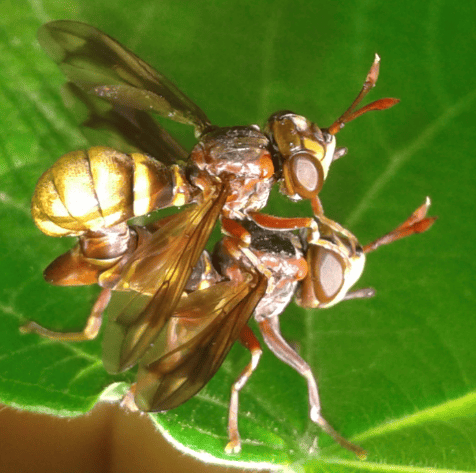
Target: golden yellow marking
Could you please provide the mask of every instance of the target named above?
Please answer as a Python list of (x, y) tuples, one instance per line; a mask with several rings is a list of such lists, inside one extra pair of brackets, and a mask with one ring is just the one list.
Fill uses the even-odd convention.
[(322, 160), (324, 156), (324, 147), (318, 142), (307, 138), (303, 138), (303, 146), (308, 150), (313, 152), (313, 154), (318, 160)]
[(179, 168), (176, 164), (172, 168), (174, 175), (175, 186), (174, 187), (174, 197), (171, 204), (178, 207), (183, 205), (187, 202), (187, 198), (184, 191), (184, 180)]
[(135, 164), (133, 190), (134, 195), (133, 208), (133, 212), (135, 216), (139, 216), (147, 214), (151, 210), (150, 191), (150, 185), (151, 187), (149, 169), (146, 164), (146, 160), (144, 155), (135, 152), (132, 156)]

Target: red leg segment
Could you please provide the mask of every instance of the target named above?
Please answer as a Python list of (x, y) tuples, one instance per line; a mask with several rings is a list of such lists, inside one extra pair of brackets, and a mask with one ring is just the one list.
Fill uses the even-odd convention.
[(322, 430), (332, 437), (335, 441), (348, 450), (353, 452), (361, 459), (365, 459), (367, 454), (365, 450), (358, 446), (353, 444), (340, 435), (326, 420), (321, 414), (321, 410), (317, 383), (308, 364), (291, 348), (281, 335), (279, 325), (279, 319), (276, 317), (266, 318), (259, 322), (259, 327), (262, 334), (267, 345), (278, 358), (296, 370), (299, 374), (305, 378), (308, 384), (308, 388), (310, 411), (310, 419), (315, 423), (320, 426)]
[(88, 318), (85, 328), (80, 332), (56, 332), (45, 328), (31, 321), (19, 328), (22, 333), (36, 333), (41, 336), (52, 340), (78, 342), (95, 339), (98, 334), (102, 323), (102, 315), (110, 300), (112, 292), (110, 289), (103, 289), (95, 303)]
[(225, 449), (226, 453), (238, 453), (241, 449), (241, 441), (238, 429), (238, 418), (239, 392), (244, 386), (257, 366), (262, 353), (259, 341), (249, 327), (245, 325), (240, 334), (239, 340), (251, 353), (251, 360), (234, 383), (231, 390), (231, 397), (229, 411), (229, 418), (228, 427), (229, 441)]
[(267, 229), (274, 230), (296, 230), (302, 228), (307, 228), (312, 227), (316, 225), (313, 219), (305, 217), (299, 218), (287, 218), (279, 217), (253, 212), (248, 213), (256, 224)]

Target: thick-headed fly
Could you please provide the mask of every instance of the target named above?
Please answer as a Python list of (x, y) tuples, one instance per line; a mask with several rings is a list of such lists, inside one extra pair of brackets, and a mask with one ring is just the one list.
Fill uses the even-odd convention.
[[(249, 317), (254, 316), (266, 344), (277, 357), (289, 365), (307, 380), (311, 419), (345, 448), (364, 458), (366, 453), (362, 448), (347, 441), (322, 416), (316, 379), (309, 366), (281, 335), (279, 317), (295, 295), (297, 304), (307, 308), (327, 308), (345, 299), (371, 297), (375, 292), (371, 289), (350, 290), (363, 272), (366, 253), (401, 238), (426, 231), (436, 218), (426, 216), (430, 203), (429, 198), (406, 221), (391, 232), (362, 247), (354, 235), (321, 213), (316, 219), (318, 230), (302, 230), (299, 239), (291, 232), (277, 232), (261, 228), (251, 221), (238, 221), (250, 235), (250, 244), (245, 247), (240, 239), (227, 235), (216, 246), (212, 262), (205, 251), (188, 284), (187, 290), (158, 340), (139, 362), (139, 372), (137, 382), (126, 397), (128, 405), (146, 411), (163, 411), (177, 406), (198, 392), (216, 372), (234, 342), (238, 339), (251, 353), (252, 359), (232, 386), (228, 425), (229, 441), (226, 448), (227, 452), (238, 452), (241, 447), (238, 425), (238, 394), (256, 368), (262, 353), (259, 342), (247, 324)], [(104, 362), (107, 367), (107, 357), (114, 356), (115, 335), (105, 329)]]
[[(303, 117), (287, 112), (273, 114), (263, 132), (258, 126), (214, 127), (205, 114), (167, 79), (110, 37), (85, 23), (57, 21), (43, 25), (38, 34), (41, 45), (62, 70), (70, 81), (65, 88), (88, 107), (90, 114), (86, 125), (95, 128), (106, 128), (122, 135), (141, 152), (125, 154), (105, 146), (68, 153), (57, 161), (39, 180), (32, 201), (32, 215), (39, 229), (51, 236), (78, 235), (79, 241), (75, 248), (55, 260), (45, 271), (45, 278), (54, 285), (98, 284), (105, 289), (92, 311), (100, 311), (107, 305), (109, 290), (133, 290), (126, 306), (134, 306), (135, 313), (116, 317), (119, 324), (123, 323), (124, 339), (116, 371), (122, 371), (136, 364), (173, 313), (214, 226), (220, 217), (226, 232), (234, 234), (235, 219), (254, 219), (262, 226), (278, 229), (291, 229), (316, 226), (311, 218), (284, 218), (257, 214), (266, 204), (273, 184), (280, 178), (287, 194), (293, 197), (316, 198), (332, 161), (343, 154), (343, 150), (335, 147), (335, 133), (347, 122), (369, 110), (385, 109), (397, 102), (392, 99), (381, 99), (355, 112), (355, 106), (375, 83), (378, 75), (378, 58), (374, 62), (361, 92), (349, 110), (327, 130), (322, 130)], [(144, 244), (139, 244), (141, 236), (126, 223), (128, 219), (163, 207), (195, 204), (173, 217)], [(166, 131), (153, 121), (148, 111), (193, 126), (199, 141), (189, 155)], [(152, 300), (139, 304), (134, 292), (153, 294)], [(95, 336), (96, 328), (87, 326), (82, 335), (85, 340)], [(245, 243), (250, 239), (246, 231), (238, 235)]]
[[(226, 447), (226, 452), (238, 452), (242, 448), (238, 427), (238, 394), (256, 368), (262, 353), (259, 342), (246, 323), (253, 314), (266, 344), (276, 356), (298, 372), (307, 381), (311, 420), (319, 426), (343, 447), (353, 452), (360, 458), (366, 458), (366, 451), (342, 437), (324, 418), (321, 411), (317, 382), (310, 367), (281, 335), (279, 317), (295, 295), (298, 304), (306, 308), (326, 308), (346, 299), (373, 297), (374, 289), (350, 290), (361, 276), (365, 262), (365, 255), (379, 247), (415, 233), (422, 233), (430, 228), (436, 218), (426, 216), (430, 203), (429, 198), (403, 223), (392, 231), (367, 245), (361, 246), (356, 237), (337, 223), (320, 214), (316, 219), (318, 230), (301, 230), (300, 239), (290, 232), (278, 232), (258, 227), (253, 221), (235, 222), (244, 227), (250, 236), (250, 243), (246, 247), (238, 238), (227, 236), (217, 244), (212, 264), (206, 251), (202, 256), (200, 265), (195, 268), (193, 277), (189, 282), (190, 292), (183, 296), (161, 336), (140, 361), (138, 379), (126, 398), (130, 407), (148, 411), (163, 411), (177, 406), (198, 392), (216, 372), (234, 342), (238, 339), (251, 353), (251, 360), (232, 386), (228, 425), (229, 441)], [(104, 357), (108, 351), (108, 332), (106, 328)]]
[[(241, 450), (241, 441), (238, 428), (238, 395), (256, 368), (262, 352), (259, 342), (247, 324), (253, 315), (266, 344), (276, 356), (297, 371), (307, 381), (311, 419), (342, 446), (353, 452), (360, 458), (365, 458), (367, 452), (343, 438), (326, 420), (321, 412), (317, 383), (310, 367), (281, 335), (279, 317), (295, 295), (298, 304), (306, 308), (326, 308), (346, 299), (369, 297), (375, 295), (372, 289), (350, 290), (363, 272), (366, 254), (383, 245), (412, 234), (426, 231), (436, 218), (426, 216), (430, 203), (428, 198), (406, 221), (391, 232), (362, 247), (354, 235), (321, 213), (315, 217), (317, 229), (301, 230), (299, 237), (291, 232), (270, 230), (259, 227), (251, 220), (234, 222), (250, 235), (248, 245), (235, 236), (227, 235), (216, 245), (213, 258), (205, 251), (201, 254), (174, 312), (138, 361), (139, 368), (137, 380), (125, 397), (125, 403), (129, 408), (147, 411), (165, 411), (176, 407), (189, 399), (202, 389), (219, 368), (235, 341), (240, 341), (251, 353), (251, 360), (232, 386), (228, 425), (229, 441), (225, 450), (232, 454)], [(128, 316), (135, 320), (136, 312), (126, 292), (115, 292), (111, 307), (111, 314), (104, 335), (103, 360), (107, 371), (117, 372)], [(141, 237), (138, 249), (147, 244), (153, 234), (167, 226), (177, 216), (171, 216), (144, 227), (133, 227)], [(89, 318), (87, 326), (93, 327), (96, 336), (101, 324), (104, 298), (109, 299), (111, 291), (105, 288)], [(52, 339), (75, 340), (78, 334), (56, 333), (30, 322), (22, 331), (35, 332)], [(152, 301), (153, 292), (137, 292), (135, 300)]]
[[(377, 81), (380, 60), (377, 55), (361, 91), (349, 109), (326, 130), (303, 117), (288, 111), (272, 114), (263, 130), (256, 126), (214, 127), (201, 109), (158, 72), (107, 35), (83, 23), (56, 20), (41, 27), (38, 41), (69, 79), (64, 91), (87, 107), (89, 116), (84, 125), (94, 129), (105, 129), (138, 151), (127, 154), (105, 146), (64, 154), (39, 180), (32, 201), (32, 214), (38, 228), (49, 236), (78, 236), (78, 244), (49, 265), (44, 275), (48, 282), (58, 285), (100, 285), (102, 289), (83, 331), (76, 333), (56, 333), (30, 322), (21, 329), (57, 340), (81, 341), (97, 337), (103, 313), (113, 294), (105, 336), (104, 363), (108, 372), (117, 373), (139, 364), (138, 380), (134, 388), (135, 402), (141, 410), (158, 411), (170, 409), (184, 402), (201, 389), (215, 373), (234, 342), (239, 339), (252, 353), (252, 360), (232, 388), (227, 452), (241, 449), (237, 425), (238, 393), (256, 366), (262, 349), (246, 323), (253, 313), (269, 348), (308, 380), (312, 419), (344, 446), (363, 457), (363, 450), (347, 442), (321, 417), (316, 383), (307, 364), (290, 348), (279, 333), (278, 317), (295, 293), (298, 281), (304, 278), (299, 299), (305, 307), (320, 307), (308, 286), (316, 285), (316, 274), (312, 267), (307, 277), (307, 266), (333, 259), (315, 256), (325, 245), (328, 220), (321, 214), (318, 196), (333, 161), (346, 154), (345, 148), (336, 147), (335, 134), (348, 122), (368, 111), (386, 109), (398, 102), (394, 99), (381, 99), (359, 109), (358, 105)], [(259, 213), (266, 204), (273, 185), (279, 181), (281, 191), (293, 200), (310, 199), (317, 218), (280, 218)], [(198, 142), (189, 154), (148, 113), (193, 126)], [(178, 213), (144, 227), (128, 225), (127, 220), (167, 207), (191, 204)], [(218, 219), (226, 235), (217, 246), (213, 259), (203, 250)], [(322, 283), (330, 294), (337, 281), (327, 282), (327, 271), (334, 263), (326, 263)], [(304, 244), (292, 231), (305, 228)], [(349, 238), (350, 249), (357, 251), (359, 245)], [(333, 235), (330, 243), (337, 246), (340, 237)], [(328, 224), (330, 234), (338, 228)]]

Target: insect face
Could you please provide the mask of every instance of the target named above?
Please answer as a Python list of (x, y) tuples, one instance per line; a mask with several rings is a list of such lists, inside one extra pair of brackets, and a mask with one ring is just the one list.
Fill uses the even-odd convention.
[(381, 246), (416, 233), (427, 231), (435, 221), (435, 217), (426, 217), (430, 204), (430, 199), (426, 198), (424, 204), (419, 207), (399, 226), (392, 231), (367, 245), (361, 246), (356, 237), (342, 226), (322, 215), (316, 216), (319, 230), (306, 229), (301, 232), (301, 238), (306, 251), (306, 256), (309, 270), (298, 291), (296, 298), (298, 304), (307, 308), (329, 308), (344, 299), (372, 297), (375, 292), (371, 289), (364, 289), (351, 292), (350, 290), (361, 276), (365, 263), (365, 255)]
[(267, 128), (272, 138), (275, 153), (282, 169), (282, 175), (281, 192), (293, 200), (298, 200), (302, 198), (310, 199), (316, 196), (320, 191), (328, 173), (330, 165), (334, 158), (336, 141), (334, 136), (324, 132), (306, 118), (290, 112), (278, 112), (269, 118)]
[[(365, 260), (365, 254), (356, 237), (336, 223), (326, 218), (315, 218), (318, 223), (318, 230), (313, 232), (309, 230), (301, 233), (304, 238), (303, 244), (306, 248), (306, 258), (308, 265), (308, 274), (302, 282), (296, 299), (301, 306), (312, 308), (325, 308), (336, 304), (342, 300), (360, 277), (364, 268)], [(313, 243), (307, 243), (310, 239)]]

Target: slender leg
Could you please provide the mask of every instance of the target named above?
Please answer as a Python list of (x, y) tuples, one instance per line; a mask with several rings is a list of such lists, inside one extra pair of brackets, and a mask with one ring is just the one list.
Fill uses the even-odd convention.
[(315, 216), (320, 217), (324, 215), (323, 207), (321, 202), (318, 196), (315, 196), (315, 197), (311, 199), (311, 205)]
[(240, 224), (235, 220), (230, 219), (223, 217), (221, 221), (222, 225), (222, 231), (226, 234), (234, 237), (238, 239), (242, 243), (247, 246), (249, 246), (251, 242), (251, 234)]
[(63, 341), (69, 341), (76, 342), (90, 340), (94, 339), (98, 335), (102, 321), (102, 315), (110, 300), (112, 291), (109, 289), (103, 289), (95, 303), (88, 318), (85, 328), (80, 332), (67, 332), (65, 333), (52, 331), (41, 326), (34, 322), (29, 322), (19, 328), (22, 333), (36, 333), (40, 336), (54, 340)]
[(278, 217), (266, 214), (255, 212), (249, 212), (249, 215), (256, 224), (267, 229), (279, 231), (280, 230), (296, 230), (302, 228), (306, 228), (317, 229), (316, 224), (312, 218), (304, 217), (292, 218), (282, 217)]
[(229, 441), (225, 448), (225, 453), (239, 453), (241, 449), (241, 441), (238, 429), (238, 416), (239, 392), (244, 386), (257, 366), (262, 353), (259, 341), (249, 327), (245, 325), (240, 334), (239, 340), (251, 353), (251, 359), (245, 368), (232, 386), (231, 393), (231, 397), (229, 411), (229, 418), (228, 427)]
[(120, 405), (127, 410), (131, 412), (135, 412), (139, 411), (139, 409), (135, 403), (134, 399), (136, 391), (137, 385), (137, 383), (133, 383), (122, 399)]
[(367, 454), (362, 448), (349, 442), (336, 431), (325, 419), (321, 414), (321, 410), (319, 397), (317, 383), (308, 364), (293, 350), (283, 338), (280, 332), (278, 315), (270, 318), (266, 318), (259, 322), (259, 327), (262, 334), (267, 345), (276, 356), (294, 369), (307, 380), (309, 397), (310, 411), (310, 419), (315, 423), (320, 426), (322, 430), (332, 437), (341, 446), (354, 453), (361, 459), (365, 459)]

